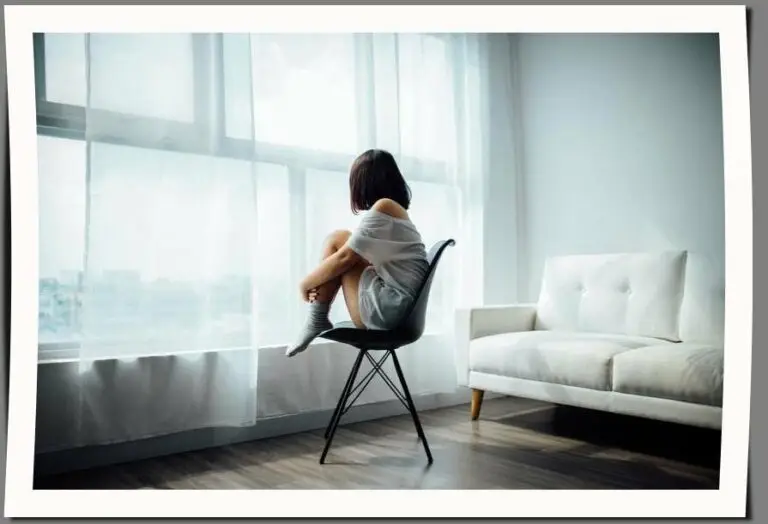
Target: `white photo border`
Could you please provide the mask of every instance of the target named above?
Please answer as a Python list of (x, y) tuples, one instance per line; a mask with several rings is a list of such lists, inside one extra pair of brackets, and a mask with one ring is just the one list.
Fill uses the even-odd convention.
[[(752, 174), (746, 22), (746, 6), (357, 6), (212, 6), (164, 6), (142, 5), (85, 6), (5, 5), (5, 18), (10, 135), (12, 241), (11, 350), (5, 516), (16, 517), (467, 517), (745, 517), (746, 502), (752, 343)], [(97, 32), (413, 32), (596, 33), (719, 33), (720, 42), (723, 116), (726, 236), (726, 298), (722, 456), (719, 490), (679, 490), (595, 491), (549, 490), (299, 491), (138, 490), (130, 491), (33, 490), (36, 388), (38, 359), (36, 326), (38, 254), (37, 144), (32, 33), (39, 32)]]

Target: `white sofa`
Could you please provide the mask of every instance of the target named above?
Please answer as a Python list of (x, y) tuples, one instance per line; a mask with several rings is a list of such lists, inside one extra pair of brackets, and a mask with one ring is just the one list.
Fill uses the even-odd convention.
[(457, 313), (457, 372), (459, 384), (473, 389), (471, 418), (478, 419), (484, 391), (704, 427), (721, 428), (723, 376), (724, 277), (702, 258), (692, 258), (687, 251), (563, 256), (547, 259), (538, 303), (461, 309)]

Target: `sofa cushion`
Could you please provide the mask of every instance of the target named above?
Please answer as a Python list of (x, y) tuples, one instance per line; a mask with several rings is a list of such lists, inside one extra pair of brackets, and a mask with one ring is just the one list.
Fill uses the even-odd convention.
[(639, 253), (561, 256), (548, 259), (545, 264), (542, 286), (538, 302), (536, 329), (598, 332), (661, 338), (679, 342), (678, 322), (680, 305), (682, 300), (686, 257), (685, 250), (657, 253)]
[(613, 389), (618, 392), (722, 407), (723, 381), (723, 349), (711, 345), (691, 343), (679, 343), (650, 346), (626, 352), (615, 356), (613, 360)]
[(611, 359), (617, 354), (648, 345), (671, 344), (654, 338), (575, 332), (541, 331), (523, 332), (501, 334), (477, 338), (470, 343), (469, 365), (471, 371), (601, 390), (611, 390)]

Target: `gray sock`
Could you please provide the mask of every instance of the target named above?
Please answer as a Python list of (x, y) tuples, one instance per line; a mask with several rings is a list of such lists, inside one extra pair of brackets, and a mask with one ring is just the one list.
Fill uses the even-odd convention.
[(286, 356), (291, 357), (305, 350), (316, 336), (322, 332), (332, 328), (333, 325), (328, 318), (331, 303), (313, 303), (309, 305), (308, 318), (296, 342), (286, 350)]

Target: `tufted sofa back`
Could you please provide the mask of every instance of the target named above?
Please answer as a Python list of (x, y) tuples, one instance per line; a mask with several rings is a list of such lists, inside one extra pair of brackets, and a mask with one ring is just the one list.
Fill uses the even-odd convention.
[(683, 341), (709, 344), (723, 347), (724, 339), (725, 303), (725, 275), (723, 259), (714, 260), (701, 254), (688, 252), (686, 264), (686, 279), (684, 296), (680, 314), (680, 337)]
[(681, 340), (681, 309), (685, 292), (687, 251), (669, 251), (656, 253), (631, 253), (561, 256), (549, 258), (544, 265), (543, 280), (537, 307), (536, 330), (564, 330), (608, 333), (659, 338), (677, 342)]

